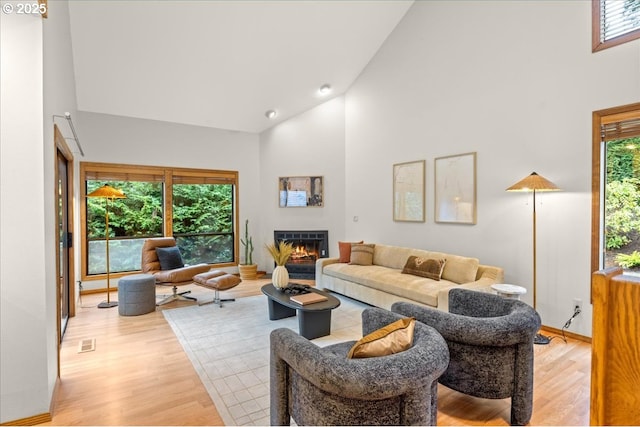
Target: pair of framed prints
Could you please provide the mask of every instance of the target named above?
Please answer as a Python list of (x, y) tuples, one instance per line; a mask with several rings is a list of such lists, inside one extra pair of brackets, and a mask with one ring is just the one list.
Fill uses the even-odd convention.
[[(434, 178), (435, 222), (444, 223), (476, 224), (476, 151), (475, 152), (436, 158), (434, 162)], [(425, 178), (426, 160), (393, 164), (393, 221), (420, 222), (425, 222)]]

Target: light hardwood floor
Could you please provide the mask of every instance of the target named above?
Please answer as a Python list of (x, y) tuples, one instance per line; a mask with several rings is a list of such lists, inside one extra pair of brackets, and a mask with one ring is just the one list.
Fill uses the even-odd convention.
[[(127, 317), (118, 315), (118, 308), (99, 309), (95, 306), (105, 298), (104, 294), (83, 295), (75, 317), (70, 320), (61, 349), (61, 377), (55, 400), (52, 421), (41, 425), (223, 425), (222, 420), (189, 360), (160, 311), (194, 303), (178, 301), (170, 303), (147, 315)], [(534, 409), (531, 425), (589, 425), (589, 411), (590, 344), (568, 338), (567, 343), (558, 338), (545, 346), (535, 346), (535, 376)], [(438, 425), (509, 425), (509, 399), (491, 400), (474, 398), (440, 386), (438, 408)], [(269, 281), (265, 280), (247, 281), (224, 294), (237, 298), (260, 294), (260, 287)], [(180, 290), (191, 289), (193, 295), (203, 302), (213, 297), (212, 291), (193, 285)], [(78, 353), (80, 340), (96, 338), (96, 351)], [(222, 309), (232, 309), (231, 303)], [(112, 298), (117, 299), (117, 294), (113, 293)]]

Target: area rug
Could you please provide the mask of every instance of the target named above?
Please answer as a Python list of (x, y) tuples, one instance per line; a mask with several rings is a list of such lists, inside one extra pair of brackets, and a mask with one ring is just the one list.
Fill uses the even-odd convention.
[[(293, 317), (274, 321), (268, 319), (267, 296), (260, 295), (243, 298), (227, 303), (221, 308), (216, 305), (192, 306), (162, 311), (165, 317), (179, 340), (226, 425), (269, 425), (269, 333), (276, 328), (288, 328), (298, 332), (297, 318)], [(331, 335), (312, 340), (320, 347), (339, 342), (361, 338), (361, 312), (367, 305), (336, 294), (342, 304), (332, 311)]]

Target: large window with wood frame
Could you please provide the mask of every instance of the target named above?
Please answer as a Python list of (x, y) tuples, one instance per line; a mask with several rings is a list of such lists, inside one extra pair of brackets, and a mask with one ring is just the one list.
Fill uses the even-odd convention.
[(640, 0), (592, 0), (592, 50), (594, 52), (618, 45), (640, 38)]
[[(108, 208), (108, 220), (109, 268), (111, 273), (126, 273), (141, 270), (141, 248), (145, 239), (152, 237), (174, 236), (186, 264), (205, 263), (220, 265), (231, 265), (237, 263), (236, 211), (237, 172), (95, 163), (82, 162), (80, 173), (82, 192), (81, 206), (82, 218), (82, 280), (100, 277), (106, 273), (106, 222)], [(89, 198), (85, 196), (105, 184), (122, 191), (126, 197), (113, 199)]]
[(592, 246), (592, 255), (591, 270), (595, 271), (603, 268), (620, 266), (629, 274), (640, 274), (640, 103), (593, 112), (593, 146), (592, 153), (593, 161)]

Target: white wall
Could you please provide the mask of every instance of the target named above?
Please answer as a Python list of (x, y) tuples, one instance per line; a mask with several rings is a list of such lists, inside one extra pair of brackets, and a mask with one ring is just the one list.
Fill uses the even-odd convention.
[[(48, 412), (51, 394), (51, 356), (56, 361), (52, 353), (49, 323), (55, 324), (55, 317), (51, 318), (51, 306), (55, 307), (55, 298), (49, 299), (49, 283), (45, 274), (45, 221), (47, 208), (44, 203), (43, 130), (43, 72), (42, 19), (37, 16), (0, 13), (0, 116), (2, 120), (0, 131), (0, 326), (1, 333), (0, 382), (0, 423)], [(2, 2), (9, 5), (17, 2)]]
[[(639, 101), (640, 97), (640, 40), (593, 54), (590, 48), (591, 2), (417, 1), (346, 95), (346, 217), (359, 216), (359, 222), (346, 221), (346, 238), (431, 249), (478, 257), (482, 263), (503, 266), (507, 281), (530, 289), (523, 300), (532, 303), (532, 214), (531, 195), (505, 192), (506, 188), (535, 170), (558, 185), (564, 192), (539, 194), (537, 208), (538, 248), (537, 307), (546, 325), (560, 328), (572, 313), (573, 298), (583, 299), (586, 310), (572, 325), (573, 332), (591, 335), (590, 278), (591, 142), (591, 111)], [(434, 223), (433, 159), (437, 157), (477, 151), (478, 225), (450, 225)], [(392, 222), (392, 163), (427, 159), (426, 199), (428, 220), (423, 224)]]
[[(273, 230), (329, 230), (329, 256), (338, 255), (338, 241), (344, 237), (345, 175), (344, 144), (345, 125), (344, 118), (344, 97), (337, 97), (271, 128), (260, 135), (260, 165), (261, 209), (259, 234), (252, 233), (259, 243), (254, 254), (270, 272), (273, 268), (273, 262), (264, 248), (264, 243), (273, 242)], [(324, 207), (294, 208), (279, 208), (278, 178), (285, 176), (323, 176), (324, 190)]]
[[(140, 165), (166, 166), (226, 170), (235, 170), (239, 172), (239, 214), (241, 219), (249, 218), (251, 224), (258, 224), (260, 216), (260, 187), (258, 143), (258, 134), (221, 130), (203, 127), (85, 112), (79, 112), (76, 126), (85, 154), (83, 161)], [(106, 280), (83, 282), (83, 289), (95, 289), (106, 288)]]
[[(56, 277), (56, 249), (58, 228), (56, 205), (57, 184), (55, 180), (56, 149), (54, 139), (53, 127), (56, 123), (64, 137), (73, 137), (72, 133), (66, 120), (52, 117), (67, 112), (72, 114), (73, 119), (77, 121), (75, 84), (69, 25), (68, 0), (48, 2), (48, 18), (43, 20), (44, 104), (44, 138), (43, 142), (44, 158), (44, 167), (45, 245), (45, 262), (47, 323), (48, 379), (51, 396), (58, 372), (57, 330)], [(67, 145), (74, 155), (76, 176), (79, 162), (82, 159), (76, 144), (73, 140), (67, 140)], [(75, 253), (76, 266), (79, 267), (79, 245), (75, 244)], [(74, 209), (74, 224), (79, 224), (79, 211)], [(77, 200), (79, 193), (76, 181), (74, 195)], [(70, 284), (77, 288), (77, 283)], [(76, 288), (75, 295), (79, 294)]]

